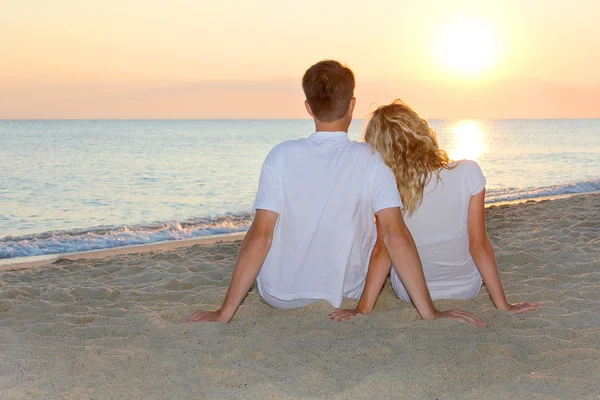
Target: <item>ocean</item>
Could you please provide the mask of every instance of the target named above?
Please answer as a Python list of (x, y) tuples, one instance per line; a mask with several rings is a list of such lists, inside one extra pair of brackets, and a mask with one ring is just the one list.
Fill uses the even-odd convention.
[[(315, 130), (311, 120), (2, 120), (0, 124), (0, 259), (65, 253), (188, 238), (247, 230), (252, 218), (251, 208), (263, 159), (274, 145), (282, 141), (310, 135)], [(487, 179), (487, 203), (492, 204), (600, 191), (600, 119), (579, 120), (430, 120), (442, 147), (454, 159), (471, 158), (480, 164)], [(352, 123), (349, 136), (359, 141), (364, 123), (359, 120)]]

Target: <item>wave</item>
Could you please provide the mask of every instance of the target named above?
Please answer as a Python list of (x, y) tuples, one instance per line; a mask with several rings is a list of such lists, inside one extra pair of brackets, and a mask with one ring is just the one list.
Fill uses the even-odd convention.
[(486, 203), (490, 204), (493, 203), (510, 202), (526, 200), (531, 200), (568, 195), (591, 193), (600, 191), (600, 179), (593, 179), (582, 181), (550, 186), (533, 188), (514, 188), (490, 189), (486, 191)]
[[(14, 258), (78, 252), (176, 240), (180, 240), (212, 235), (248, 231), (253, 217), (253, 213), (240, 213), (211, 218), (202, 218), (181, 222), (177, 221), (150, 225), (103, 227), (98, 227), (90, 229), (78, 229), (67, 231), (54, 231), (38, 234), (14, 237), (7, 236), (0, 240), (0, 259)], [(600, 178), (585, 181), (535, 188), (519, 188), (489, 189), (486, 194), (486, 203), (490, 204), (497, 203), (521, 201), (567, 195), (600, 192)]]
[(212, 218), (203, 218), (182, 222), (178, 221), (148, 226), (97, 227), (92, 229), (78, 229), (67, 231), (54, 231), (38, 234), (15, 237), (9, 236), (0, 239), (0, 259), (69, 253), (112, 248), (126, 246), (187, 239), (211, 235), (248, 231), (254, 214), (248, 213), (233, 214)]

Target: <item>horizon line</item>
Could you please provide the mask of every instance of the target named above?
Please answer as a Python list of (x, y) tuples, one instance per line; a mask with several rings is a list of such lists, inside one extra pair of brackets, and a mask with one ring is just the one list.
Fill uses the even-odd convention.
[[(237, 117), (223, 118), (0, 118), (0, 121), (312, 121), (312, 118), (241, 118)], [(599, 120), (600, 116), (596, 117), (508, 117), (439, 117), (425, 118), (428, 120), (485, 120), (491, 121), (506, 120)], [(367, 117), (362, 118), (354, 118), (353, 121), (365, 120)]]

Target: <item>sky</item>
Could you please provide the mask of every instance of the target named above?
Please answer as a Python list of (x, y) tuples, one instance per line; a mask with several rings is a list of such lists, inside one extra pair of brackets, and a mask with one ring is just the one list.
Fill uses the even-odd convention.
[(91, 118), (307, 118), (300, 82), (305, 69), (321, 59), (337, 59), (355, 72), (357, 105), (355, 116), (362, 117), (376, 106), (401, 98), (427, 118), (600, 118), (600, 0), (475, 0), (360, 0), (247, 1), (167, 0), (0, 0), (0, 119)]

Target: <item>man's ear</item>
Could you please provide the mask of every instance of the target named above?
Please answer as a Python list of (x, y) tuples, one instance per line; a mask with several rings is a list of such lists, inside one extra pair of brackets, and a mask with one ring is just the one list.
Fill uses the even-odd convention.
[(311, 108), (308, 102), (308, 100), (305, 100), (305, 107), (309, 115), (313, 118), (315, 118)]
[(356, 99), (357, 98), (353, 97), (349, 105), (348, 113), (351, 117), (353, 114), (356, 102)]

